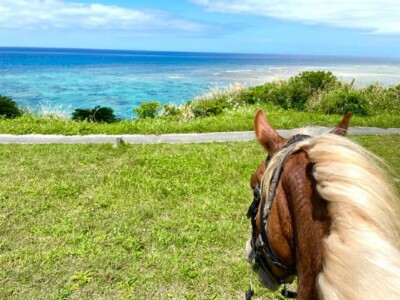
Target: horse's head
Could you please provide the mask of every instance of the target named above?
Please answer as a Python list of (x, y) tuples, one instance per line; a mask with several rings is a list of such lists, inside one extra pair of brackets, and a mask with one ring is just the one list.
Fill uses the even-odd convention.
[[(250, 184), (254, 194), (253, 204), (249, 207), (248, 215), (252, 224), (252, 237), (246, 244), (246, 259), (252, 264), (255, 271), (259, 273), (262, 284), (271, 290), (277, 290), (282, 283), (290, 283), (298, 273), (298, 269), (306, 267), (297, 263), (300, 255), (308, 254), (315, 265), (316, 269), (320, 268), (322, 257), (322, 242), (318, 244), (305, 244), (306, 239), (301, 239), (301, 243), (298, 235), (311, 235), (313, 242), (316, 238), (321, 241), (329, 227), (329, 220), (325, 202), (320, 199), (315, 189), (315, 183), (311, 173), (312, 167), (305, 152), (299, 146), (311, 136), (297, 135), (287, 139), (279, 135), (277, 131), (270, 125), (262, 110), (258, 110), (255, 119), (255, 131), (258, 141), (266, 150), (268, 154), (266, 159), (259, 166), (251, 178)], [(346, 134), (351, 113), (349, 112), (331, 133), (342, 135)], [(298, 218), (302, 218), (305, 223), (310, 222), (309, 226), (298, 228)], [(303, 232), (304, 228), (310, 228), (310, 232)]]

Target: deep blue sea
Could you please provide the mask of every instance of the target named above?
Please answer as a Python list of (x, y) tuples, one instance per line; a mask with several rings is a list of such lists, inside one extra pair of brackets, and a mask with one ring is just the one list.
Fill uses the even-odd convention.
[(134, 117), (133, 108), (139, 106), (141, 102), (151, 100), (167, 103), (182, 104), (213, 88), (224, 88), (233, 83), (240, 83), (247, 86), (254, 85), (277, 79), (285, 79), (306, 70), (330, 70), (341, 80), (350, 81), (355, 78), (355, 84), (362, 85), (376, 82), (386, 85), (400, 84), (400, 59), (317, 56), (200, 53), (176, 52), (69, 49), (23, 48), (0, 48), (0, 95), (11, 97), (21, 105), (35, 109), (40, 106), (71, 111), (75, 108), (92, 107), (96, 105), (112, 107), (118, 117), (129, 119)]

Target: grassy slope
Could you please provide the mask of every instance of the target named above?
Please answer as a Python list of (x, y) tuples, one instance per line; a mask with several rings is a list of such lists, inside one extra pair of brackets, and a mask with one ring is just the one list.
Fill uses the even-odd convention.
[[(239, 299), (247, 288), (250, 271), (244, 260), (244, 244), (250, 233), (249, 222), (244, 216), (251, 199), (251, 193), (248, 186), (249, 176), (264, 158), (264, 152), (256, 142), (179, 145), (125, 145), (116, 150), (109, 145), (0, 145), (0, 298), (26, 299)], [(397, 150), (400, 145), (400, 135), (390, 137), (362, 136), (354, 138), (385, 158), (393, 167), (396, 174), (400, 174), (400, 164)], [(256, 285), (257, 296), (268, 296), (266, 290)]]
[[(324, 126), (332, 126), (337, 124), (341, 120), (342, 116), (336, 115), (324, 115), (316, 113), (292, 111), (283, 109), (272, 105), (258, 105), (256, 106), (243, 107), (237, 110), (226, 112), (218, 116), (188, 121), (179, 121), (159, 118), (155, 119), (147, 119), (139, 121), (124, 121), (111, 124), (99, 124), (83, 122), (79, 122), (63, 119), (47, 119), (29, 116), (13, 119), (0, 119), (0, 133), (17, 134), (29, 134), (33, 133), (40, 134), (61, 134), (72, 135), (79, 134), (83, 135), (88, 134), (150, 134), (200, 132), (240, 131), (253, 130), (253, 125), (254, 115), (258, 108), (263, 107), (269, 118), (276, 128), (283, 129), (315, 125)], [(354, 116), (352, 120), (352, 126), (367, 126), (388, 128), (389, 127), (400, 127), (400, 115), (382, 115), (371, 117), (362, 117)]]

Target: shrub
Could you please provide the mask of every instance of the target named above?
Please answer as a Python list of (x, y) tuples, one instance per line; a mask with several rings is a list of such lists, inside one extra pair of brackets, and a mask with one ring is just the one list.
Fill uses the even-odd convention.
[(287, 82), (285, 81), (282, 81), (278, 82), (268, 83), (263, 86), (265, 86), (266, 96), (265, 101), (267, 102), (271, 102), (284, 108), (287, 109), (290, 107), (289, 101), (290, 97), (290, 95)]
[(228, 99), (227, 95), (223, 95), (218, 98), (209, 100), (198, 100), (192, 103), (191, 105), (191, 109), (195, 117), (205, 117), (210, 116), (217, 115), (221, 113), (226, 109), (232, 108), (232, 103), (228, 101)]
[(269, 82), (259, 86), (252, 86), (242, 90), (240, 94), (238, 95), (237, 100), (238, 104), (254, 104), (271, 102), (275, 104), (281, 104), (286, 101), (287, 97), (281, 89), (281, 85), (285, 82)]
[(265, 97), (265, 102), (271, 102), (284, 108), (284, 109), (288, 109), (293, 108), (299, 110), (303, 110), (304, 106), (308, 99), (310, 95), (304, 87), (304, 86), (295, 80), (289, 79), (289, 81), (284, 81), (278, 82), (268, 83), (264, 85)]
[(239, 97), (241, 103), (252, 104), (260, 103), (266, 101), (267, 97), (268, 88), (268, 84), (263, 84), (265, 85), (250, 87), (242, 91), (242, 92)]
[(160, 104), (159, 102), (152, 101), (150, 102), (143, 102), (141, 103), (139, 108), (134, 108), (134, 111), (135, 113), (139, 119), (150, 118), (155, 118), (157, 115), (159, 110)]
[(324, 92), (316, 96), (309, 104), (309, 109), (329, 114), (338, 114), (342, 115), (350, 111), (358, 115), (365, 116), (369, 114), (367, 96), (365, 92), (358, 90), (353, 89), (351, 85), (346, 85), (331, 91)]
[(298, 110), (304, 110), (306, 104), (308, 100), (313, 94), (313, 90), (306, 85), (297, 77), (293, 77), (288, 80), (287, 84), (281, 86), (287, 89), (286, 94), (288, 94), (287, 100), (283, 108), (292, 108)]
[(338, 85), (337, 79), (331, 72), (319, 71), (305, 71), (296, 76), (292, 77), (286, 82), (281, 85), (281, 91), (286, 97), (285, 101), (281, 105), (282, 107), (287, 108), (292, 108), (298, 110), (303, 110), (305, 109), (310, 98), (314, 96), (322, 91), (329, 91)]
[(324, 90), (331, 89), (336, 85), (338, 84), (337, 78), (331, 73), (333, 72), (317, 71), (304, 71), (294, 78), (298, 81), (305, 87), (313, 93), (314, 93), (318, 90)]
[(162, 116), (171, 117), (181, 116), (182, 114), (182, 110), (178, 107), (173, 104), (168, 104), (170, 105), (164, 105), (162, 109), (161, 114)]
[(7, 118), (13, 118), (21, 116), (21, 112), (16, 103), (16, 102), (11, 99), (7, 97), (3, 96), (0, 95), (0, 116), (4, 116)]
[(201, 95), (195, 98), (195, 100), (188, 105), (192, 112), (195, 117), (205, 117), (210, 116), (217, 115), (228, 109), (234, 109), (242, 104), (241, 96), (245, 90), (244, 86), (240, 84), (233, 84), (225, 88), (221, 89), (217, 87), (212, 89)]
[(73, 113), (72, 114), (72, 119), (75, 120), (81, 121), (96, 122), (100, 122), (111, 123), (117, 121), (117, 119), (114, 114), (112, 109), (108, 107), (95, 106), (95, 107), (91, 109), (92, 108), (75, 109)]
[(251, 87), (246, 90), (242, 93), (242, 98), (245, 103), (252, 104), (259, 102), (271, 102), (286, 109), (304, 110), (307, 106), (309, 99), (323, 90), (331, 90), (339, 85), (337, 79), (331, 72), (319, 71), (305, 71), (296, 76), (290, 78), (286, 81), (273, 82), (267, 83), (261, 86)]
[(371, 107), (371, 111), (375, 114), (382, 113), (396, 114), (400, 114), (400, 85), (388, 88), (385, 88), (375, 84), (376, 85), (370, 85), (363, 89), (367, 96), (367, 100)]

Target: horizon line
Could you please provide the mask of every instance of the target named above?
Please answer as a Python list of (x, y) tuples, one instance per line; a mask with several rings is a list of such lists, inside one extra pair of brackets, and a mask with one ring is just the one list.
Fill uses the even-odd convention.
[(395, 60), (400, 61), (400, 57), (390, 56), (372, 56), (342, 54), (307, 54), (301, 53), (297, 54), (281, 53), (274, 53), (252, 52), (227, 52), (205, 51), (199, 51), (177, 50), (155, 50), (133, 49), (126, 49), (104, 48), (90, 48), (68, 47), (41, 46), (40, 46), (0, 46), (0, 50), (8, 48), (17, 49), (35, 49), (64, 50), (75, 50), (98, 51), (105, 51), (128, 52), (144, 52), (167, 53), (188, 53), (205, 54), (228, 55), (241, 55), (264, 56), (289, 56), (312, 57), (324, 57), (329, 58), (333, 57), (340, 58), (347, 58), (370, 59), (391, 59)]

